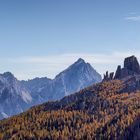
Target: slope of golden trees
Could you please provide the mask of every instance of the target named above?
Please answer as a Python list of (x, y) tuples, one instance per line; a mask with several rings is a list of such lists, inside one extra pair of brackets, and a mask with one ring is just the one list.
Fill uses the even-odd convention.
[(48, 140), (83, 140), (110, 140), (114, 139), (123, 140), (131, 138), (131, 140), (136, 139), (140, 139), (139, 131), (140, 131), (140, 91), (135, 91), (132, 93), (122, 93), (124, 87), (125, 89), (125, 84), (120, 81), (116, 80), (109, 82), (104, 82), (87, 88), (73, 95), (66, 97), (59, 101), (53, 102), (49, 102), (42, 105), (38, 106), (32, 108), (26, 112), (21, 114), (2, 121), (0, 123), (0, 140), (7, 140), (9, 139), (14, 140)]

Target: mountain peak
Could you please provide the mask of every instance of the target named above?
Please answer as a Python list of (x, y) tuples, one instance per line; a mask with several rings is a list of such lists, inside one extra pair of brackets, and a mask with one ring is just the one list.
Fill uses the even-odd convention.
[(4, 77), (10, 79), (15, 79), (14, 75), (10, 72), (6, 72), (1, 75)]
[(15, 76), (10, 72), (6, 72), (2, 74), (5, 76)]
[(84, 59), (80, 58), (72, 65), (76, 66), (75, 65), (83, 64), (87, 64)]
[(85, 63), (84, 59), (80, 58), (77, 60), (77, 62), (81, 62)]

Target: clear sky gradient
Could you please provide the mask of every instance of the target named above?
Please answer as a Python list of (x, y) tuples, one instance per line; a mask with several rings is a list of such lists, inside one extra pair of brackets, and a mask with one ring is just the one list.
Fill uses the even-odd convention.
[(91, 63), (94, 68), (102, 74), (106, 70), (115, 70), (117, 64), (121, 64), (125, 56), (135, 54), (138, 58), (140, 55), (140, 0), (1, 0), (0, 3), (0, 73), (7, 71), (11, 71), (20, 79), (27, 79), (39, 76), (45, 76), (53, 78), (57, 74), (80, 57)]

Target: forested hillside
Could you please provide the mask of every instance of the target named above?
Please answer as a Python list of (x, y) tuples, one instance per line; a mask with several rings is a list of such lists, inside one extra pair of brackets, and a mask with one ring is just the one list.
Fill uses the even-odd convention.
[(40, 139), (41, 140), (51, 139), (55, 140), (60, 139), (75, 139), (79, 140), (86, 139), (102, 139), (100, 140), (113, 139), (123, 140), (132, 139), (140, 139), (139, 131), (140, 129), (140, 91), (135, 91), (130, 93), (123, 92), (126, 87), (126, 83), (122, 81), (116, 80), (112, 80), (114, 81), (105, 82), (89, 87), (73, 95), (66, 97), (59, 101), (53, 102), (49, 102), (42, 105), (31, 108), (30, 110), (17, 116), (15, 116), (0, 122), (0, 139), (4, 140), (8, 139), (17, 140), (27, 139), (32, 140)]

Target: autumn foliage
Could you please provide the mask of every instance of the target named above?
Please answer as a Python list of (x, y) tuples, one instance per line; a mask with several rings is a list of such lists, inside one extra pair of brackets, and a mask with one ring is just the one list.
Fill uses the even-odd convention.
[(117, 80), (112, 81), (100, 83), (82, 90), (77, 93), (64, 98), (62, 100), (54, 102), (49, 102), (42, 105), (38, 106), (32, 108), (26, 112), (21, 114), (2, 121), (0, 123), (0, 139), (3, 140), (11, 139), (12, 140), (24, 140), (22, 139), (31, 140), (77, 140), (110, 140), (114, 139), (115, 140), (140, 139), (140, 135), (136, 132), (140, 131), (140, 91), (136, 91), (129, 93), (123, 92), (123, 89), (126, 88), (124, 82)]

